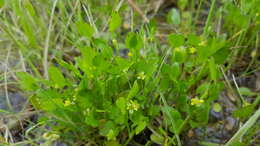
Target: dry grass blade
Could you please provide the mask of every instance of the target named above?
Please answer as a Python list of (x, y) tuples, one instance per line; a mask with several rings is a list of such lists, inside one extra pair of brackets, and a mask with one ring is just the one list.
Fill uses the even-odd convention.
[(50, 36), (52, 28), (54, 15), (56, 5), (57, 5), (58, 0), (55, 0), (53, 4), (52, 11), (51, 10), (51, 15), (49, 23), (47, 35), (45, 41), (45, 45), (43, 55), (44, 55), (43, 58), (44, 75), (44, 76), (47, 80), (48, 78), (48, 56), (49, 44)]
[(145, 23), (148, 23), (149, 21), (149, 20), (142, 11), (136, 4), (133, 0), (128, 0), (129, 5), (142, 17)]

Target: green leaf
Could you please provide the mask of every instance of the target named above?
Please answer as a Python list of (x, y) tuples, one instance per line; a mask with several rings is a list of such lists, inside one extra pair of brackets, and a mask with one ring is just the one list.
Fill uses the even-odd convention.
[(167, 22), (174, 25), (179, 25), (181, 22), (181, 18), (180, 14), (178, 10), (174, 8), (172, 8), (167, 15)]
[(209, 116), (209, 112), (211, 108), (209, 103), (206, 102), (202, 104), (198, 107), (194, 106), (190, 108), (190, 114), (193, 118), (196, 123), (192, 123), (197, 126), (202, 125), (204, 125), (208, 123)]
[(148, 114), (153, 117), (153, 116), (157, 116), (160, 112), (160, 107), (157, 105), (151, 105), (149, 109)]
[(190, 45), (197, 46), (200, 42), (200, 37), (196, 35), (192, 34), (191, 33), (188, 37), (188, 42), (186, 42)]
[(206, 82), (202, 84), (196, 89), (196, 94), (200, 94), (201, 95), (207, 91), (208, 89), (209, 91), (210, 84), (207, 82)]
[(97, 54), (95, 50), (93, 48), (89, 47), (85, 46), (87, 47), (80, 47), (80, 51), (82, 55), (82, 62), (87, 65), (92, 65), (92, 62), (94, 58)]
[(158, 66), (158, 59), (156, 58), (151, 57), (149, 58), (141, 59), (135, 64), (136, 66), (136, 71), (139, 73), (144, 72), (144, 74), (146, 77), (150, 77), (151, 76), (155, 73)]
[(209, 61), (209, 66), (210, 76), (211, 80), (212, 80), (216, 81), (217, 79), (217, 67), (215, 63), (214, 58), (210, 58)]
[(99, 131), (100, 135), (105, 136), (110, 140), (115, 138), (117, 135), (116, 129), (116, 125), (111, 121), (107, 121), (100, 129)]
[(19, 82), (18, 80), (19, 84), (23, 90), (32, 91), (34, 91), (38, 89), (39, 88), (37, 82), (35, 78), (28, 73), (24, 72), (19, 72), (16, 74), (19, 80)]
[(4, 6), (5, 2), (5, 0), (0, 0), (0, 8), (2, 8)]
[(123, 97), (121, 97), (117, 99), (116, 104), (117, 106), (124, 115), (126, 112), (126, 108), (127, 100)]
[(201, 142), (200, 144), (204, 146), (219, 146), (219, 144), (208, 142)]
[(248, 88), (245, 87), (241, 87), (238, 89), (240, 94), (246, 96), (251, 96), (255, 94)]
[(183, 48), (175, 48), (174, 50), (173, 57), (173, 61), (176, 62), (181, 63), (185, 62), (187, 55), (186, 50)]
[(164, 141), (164, 140), (163, 136), (156, 134), (151, 134), (150, 137), (151, 141), (157, 143), (155, 144), (163, 145)]
[(216, 52), (213, 56), (215, 60), (216, 64), (222, 64), (226, 62), (228, 58), (228, 56), (229, 56), (231, 51), (226, 47), (225, 47), (221, 49)]
[(93, 111), (89, 113), (85, 119), (85, 123), (88, 125), (92, 126), (93, 127), (97, 127), (99, 123), (99, 122), (95, 117), (97, 116), (95, 116)]
[(114, 140), (111, 140), (106, 142), (106, 146), (120, 146), (120, 143), (118, 141)]
[(121, 26), (122, 21), (120, 15), (119, 16), (118, 12), (113, 12), (111, 18), (110, 22), (109, 27), (110, 32), (114, 32), (115, 30)]
[(137, 81), (135, 81), (134, 84), (131, 89), (128, 95), (128, 99), (132, 98), (132, 97), (136, 96), (139, 90), (139, 86)]
[(252, 104), (250, 105), (249, 105), (239, 108), (234, 111), (233, 111), (232, 115), (237, 118), (241, 118), (239, 119), (244, 120), (250, 116), (254, 111), (255, 106)]
[(172, 34), (168, 36), (168, 41), (171, 47), (179, 47), (183, 45), (184, 45), (184, 36), (180, 34)]
[(159, 85), (159, 89), (162, 93), (163, 92), (167, 91), (170, 87), (171, 83), (170, 85), (171, 82), (169, 78), (169, 76), (162, 78)]
[(94, 33), (94, 29), (87, 23), (83, 21), (78, 21), (76, 24), (79, 34), (87, 38), (91, 38), (92, 37)]
[(62, 88), (67, 85), (67, 83), (64, 77), (58, 68), (57, 68), (53, 66), (52, 65), (49, 69), (49, 72), (50, 80), (53, 81), (55, 87), (60, 88)]
[(56, 90), (50, 89), (46, 90), (38, 90), (36, 94), (37, 98), (36, 100), (37, 100), (40, 105), (41, 109), (42, 109), (49, 112), (53, 112), (58, 109), (63, 107), (64, 106), (63, 102), (61, 98), (61, 94), (59, 94)]
[(142, 46), (143, 45), (141, 37), (137, 34), (135, 33), (132, 32), (128, 33), (128, 34), (126, 38), (126, 47), (130, 49), (140, 49)]
[[(99, 48), (103, 57), (109, 59), (113, 58), (113, 50), (108, 44), (105, 40), (97, 38), (96, 38), (94, 39), (93, 40), (94, 45), (95, 43), (96, 48)], [(92, 49), (93, 50), (92, 52), (88, 52), (88, 51), (85, 53), (90, 53), (94, 54), (91, 56), (95, 56), (96, 53), (92, 48), (88, 49), (88, 50)]]
[(127, 71), (129, 68), (133, 63), (129, 61), (128, 60), (121, 57), (116, 57), (115, 59), (117, 63), (117, 64), (121, 71)]
[[(179, 134), (181, 126), (183, 122), (181, 115), (177, 110), (169, 106), (164, 106), (162, 109), (165, 114), (166, 112), (165, 122), (167, 122), (167, 124), (171, 124), (170, 127), (171, 125), (170, 131), (171, 129), (171, 132)], [(175, 120), (172, 120), (173, 119)]]
[(66, 62), (60, 59), (56, 59), (56, 60), (60, 66), (64, 68), (69, 71), (72, 71), (72, 73), (74, 77), (78, 77), (82, 78), (82, 76), (80, 72), (73, 64), (69, 63)]
[(125, 120), (125, 115), (121, 113), (119, 108), (117, 106), (111, 105), (108, 109), (107, 107), (108, 115), (109, 115), (109, 119), (113, 120), (115, 123), (115, 124), (119, 124), (120, 125), (124, 124)]
[(147, 124), (146, 121), (142, 121), (138, 122), (138, 124), (136, 128), (135, 129), (135, 134), (138, 134), (144, 130)]
[(40, 104), (37, 96), (34, 95), (30, 97), (29, 100), (31, 104), (32, 104), (35, 109), (40, 110), (41, 108), (41, 104)]
[(173, 78), (171, 79), (177, 79), (181, 73), (180, 67), (179, 63), (175, 62), (175, 64), (174, 62), (171, 68), (171, 73), (170, 71), (171, 74), (169, 75)]

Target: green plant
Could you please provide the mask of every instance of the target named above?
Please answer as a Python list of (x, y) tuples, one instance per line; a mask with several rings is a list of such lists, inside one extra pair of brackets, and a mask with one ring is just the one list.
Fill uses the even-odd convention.
[[(219, 70), (219, 66), (225, 71), (231, 68), (236, 61), (243, 59), (246, 53), (252, 53), (252, 59), (246, 70), (244, 76), (257, 70), (251, 70), (258, 57), (257, 53), (259, 38), (259, 9), (259, 0), (248, 1), (244, 0), (236, 1), (229, 0), (215, 1), (192, 0), (190, 6), (187, 0), (180, 0), (176, 3), (178, 7), (172, 9), (166, 14), (165, 18), (171, 29), (166, 36), (167, 43), (158, 40), (160, 33), (156, 24), (156, 17), (147, 24), (143, 24), (140, 16), (122, 0), (85, 1), (81, 0), (48, 1), (42, 0), (34, 1), (30, 0), (16, 1), (0, 0), (0, 28), (4, 33), (0, 34), (6, 38), (11, 47), (18, 50), (21, 60), (17, 66), (21, 65), (24, 71), (17, 74), (21, 88), (36, 110), (45, 111), (37, 124), (50, 126), (50, 130), (43, 135), (49, 145), (58, 139), (71, 144), (75, 142), (79, 144), (116, 145), (134, 143), (134, 137), (151, 132), (147, 145), (152, 142), (163, 145), (182, 145), (182, 139), (187, 133), (189, 129), (207, 125), (211, 108), (215, 111), (221, 111), (220, 104), (214, 102), (224, 87)], [(259, 101), (259, 95), (253, 104), (249, 104), (243, 99), (243, 105), (233, 112), (233, 116), (243, 120), (247, 119), (254, 111)], [(249, 91), (245, 88), (238, 88), (238, 94), (255, 97), (257, 93)], [(248, 127), (242, 129), (234, 139), (240, 139)], [(146, 4), (147, 0), (138, 0), (136, 4)], [(129, 24), (129, 28), (122, 28), (124, 23)], [(202, 26), (197, 26), (199, 21), (203, 21)], [(131, 22), (126, 21), (130, 16)], [(252, 50), (247, 48), (257, 48)]]
[[(164, 55), (159, 55), (154, 41), (148, 39), (154, 36), (144, 29), (137, 33), (130, 32), (126, 37), (125, 43), (114, 40), (111, 46), (106, 39), (93, 37), (93, 28), (85, 22), (81, 22), (78, 26), (79, 35), (86, 37), (88, 45), (84, 45), (84, 41), (78, 44), (81, 55), (71, 62), (66, 62), (57, 58), (55, 59), (56, 65), (53, 63), (49, 69), (49, 80), (42, 78), (34, 77), (28, 73), (22, 72), (17, 74), (20, 80), (21, 88), (31, 94), (29, 99), (36, 109), (44, 111), (51, 116), (51, 120), (58, 124), (57, 130), (62, 137), (70, 136), (73, 140), (79, 139), (83, 141), (95, 141), (101, 143), (100, 139), (103, 135), (109, 141), (113, 140), (119, 142), (118, 137), (121, 137), (120, 141), (126, 144), (136, 135), (142, 132), (145, 128), (150, 127), (152, 130), (157, 123), (163, 131), (154, 130), (160, 137), (169, 138), (167, 133), (174, 133), (178, 141), (178, 145), (182, 145), (179, 136), (187, 127), (196, 127), (207, 124), (210, 106), (217, 97), (222, 88), (222, 83), (218, 80), (219, 76), (218, 65), (224, 62), (226, 57), (221, 56), (218, 50), (224, 49), (227, 44), (225, 41), (217, 38), (205, 39), (195, 35), (189, 35), (185, 41), (185, 36), (178, 34), (173, 34), (169, 36), (169, 46), (162, 48)], [(117, 49), (113, 51), (113, 47), (117, 48), (119, 43), (130, 49), (126, 57), (121, 57)], [(113, 20), (110, 23), (110, 31), (114, 31), (120, 24), (120, 19), (117, 14), (112, 14), (112, 20), (117, 19), (115, 25)], [(159, 124), (154, 120), (159, 117), (163, 119)], [(175, 138), (170, 138), (169, 143), (175, 143)], [(76, 135), (72, 137), (69, 133), (75, 133)], [(60, 131), (66, 131), (64, 134)], [(56, 124), (51, 126), (57, 127)]]

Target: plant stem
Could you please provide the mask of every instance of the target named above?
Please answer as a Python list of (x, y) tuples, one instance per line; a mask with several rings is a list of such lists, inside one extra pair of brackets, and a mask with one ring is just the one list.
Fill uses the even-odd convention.
[[(168, 113), (166, 113), (169, 117), (174, 128), (174, 134), (177, 140), (178, 146), (182, 146), (180, 138), (178, 133), (176, 127), (174, 119), (171, 115), (169, 111), (168, 110), (164, 110)], [(163, 95), (161, 93), (160, 96), (163, 102), (164, 106), (168, 107), (168, 105)]]
[(213, 0), (211, 4), (211, 5), (208, 17), (207, 18), (205, 26), (203, 31), (203, 35), (204, 37), (208, 35), (208, 32), (209, 24), (211, 20), (213, 15), (213, 11), (215, 6), (216, 0)]
[(47, 35), (45, 41), (45, 45), (43, 55), (43, 62), (44, 72), (44, 76), (47, 80), (48, 78), (48, 56), (49, 44), (50, 36), (52, 28), (53, 20), (54, 16), (55, 8), (57, 4), (58, 0), (55, 0), (53, 4), (52, 11), (51, 10), (51, 15), (49, 23)]

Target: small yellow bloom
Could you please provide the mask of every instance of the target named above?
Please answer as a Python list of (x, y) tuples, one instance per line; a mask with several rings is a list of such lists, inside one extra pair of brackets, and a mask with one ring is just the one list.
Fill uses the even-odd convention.
[(43, 136), (44, 139), (48, 140), (52, 140), (53, 141), (58, 139), (61, 137), (57, 134), (53, 133), (44, 133)]
[(206, 41), (203, 41), (199, 43), (199, 46), (206, 46)]
[(190, 49), (189, 47), (189, 51), (192, 55), (193, 54), (198, 50), (196, 48), (192, 47)]
[(176, 50), (174, 51), (180, 52), (181, 50), (182, 49), (178, 47), (174, 49)]
[(192, 98), (191, 101), (191, 105), (200, 106), (203, 102), (204, 104), (204, 100), (202, 99), (200, 99), (196, 97), (197, 98)]
[(143, 80), (144, 80), (146, 76), (145, 76), (144, 72), (140, 72), (142, 73), (139, 73), (137, 78)]
[(138, 102), (137, 101), (133, 101), (131, 99), (129, 103), (127, 103), (127, 110), (129, 110), (129, 113), (132, 114), (133, 112), (138, 110), (140, 106)]
[(259, 15), (259, 13), (256, 13), (257, 18)]
[(133, 55), (130, 51), (128, 54), (129, 57), (132, 57)]
[(71, 105), (73, 103), (69, 100), (65, 100), (64, 106), (66, 107)]

